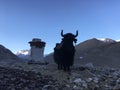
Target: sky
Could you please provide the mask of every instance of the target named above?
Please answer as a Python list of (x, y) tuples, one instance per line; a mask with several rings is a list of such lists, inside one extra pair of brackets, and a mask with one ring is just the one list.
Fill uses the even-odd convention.
[(30, 49), (30, 45), (27, 43), (30, 41), (34, 38), (39, 38), (46, 43), (44, 54), (48, 54), (52, 52), (53, 52), (53, 48), (55, 47), (55, 44), (61, 42), (61, 37), (60, 33), (62, 28), (65, 34), (66, 33), (71, 33), (75, 34), (77, 29), (79, 33), (79, 34), (77, 38), (78, 39), (77, 44), (86, 40), (93, 38), (110, 38), (115, 40), (119, 40), (120, 38), (120, 0), (0, 0), (0, 44), (11, 50), (13, 52), (20, 51), (18, 50)]

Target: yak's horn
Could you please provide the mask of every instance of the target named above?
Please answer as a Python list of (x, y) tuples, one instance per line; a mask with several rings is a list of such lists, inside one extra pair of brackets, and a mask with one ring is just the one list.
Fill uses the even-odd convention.
[(61, 30), (61, 36), (64, 37), (63, 32), (63, 30)]
[(78, 35), (78, 31), (77, 29), (75, 37), (79, 36)]

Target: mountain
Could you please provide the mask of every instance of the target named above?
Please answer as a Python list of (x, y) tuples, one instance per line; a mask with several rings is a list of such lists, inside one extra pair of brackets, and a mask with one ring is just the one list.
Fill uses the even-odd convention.
[(120, 42), (120, 38), (119, 40), (115, 40), (118, 42)]
[[(30, 59), (30, 50), (20, 50), (16, 52), (15, 51), (15, 55), (16, 55), (21, 58), (24, 59)], [(45, 54), (44, 57), (48, 55), (49, 54)]]
[(77, 45), (76, 45), (75, 49), (76, 47), (76, 56), (78, 54), (80, 56), (85, 54), (89, 51), (93, 50), (95, 48), (99, 47), (103, 45), (108, 45), (112, 43), (115, 43), (116, 41), (111, 39), (105, 38), (99, 39), (93, 38), (91, 39), (90, 39), (80, 43)]
[(14, 54), (21, 58), (25, 59), (29, 59), (30, 57), (30, 50), (22, 50), (18, 51)]
[(119, 67), (120, 65), (117, 63), (120, 63), (119, 57), (120, 58), (119, 52), (120, 52), (119, 46), (120, 48), (120, 43), (113, 40), (114, 41), (110, 40), (109, 43), (107, 40), (107, 42), (99, 40), (94, 38), (95, 39), (91, 39), (81, 43), (76, 46), (76, 52), (75, 59), (75, 63), (79, 63), (84, 64), (92, 62), (90, 63), (92, 63), (96, 66), (104, 66)]
[(53, 54), (53, 52), (49, 54), (44, 57), (44, 60), (49, 63), (54, 63)]
[[(94, 66), (100, 66), (104, 67), (105, 66), (116, 67), (120, 67), (120, 59), (119, 61), (120, 57), (120, 42), (116, 42), (115, 40), (109, 39), (108, 38), (100, 40), (100, 39), (99, 39), (94, 38), (87, 40), (83, 42), (82, 42), (75, 46), (76, 50), (75, 58), (74, 58), (75, 60), (74, 61), (75, 65), (84, 65), (88, 63), (93, 63)], [(47, 60), (49, 62), (54, 62), (53, 57), (53, 53), (51, 54), (47, 56), (46, 56), (45, 60)]]
[(109, 38), (97, 38), (97, 39), (106, 43), (113, 43), (117, 41)]
[(1, 45), (0, 46), (0, 59), (17, 59), (19, 58), (10, 51), (10, 50), (5, 47)]
[(78, 52), (82, 54), (83, 52), (87, 52), (87, 51), (99, 46), (104, 45), (102, 44), (106, 44), (104, 42), (99, 40), (95, 38), (91, 39), (90, 39), (83, 42), (77, 45), (76, 46), (76, 52)]
[(6, 65), (11, 63), (12, 64), (16, 62), (19, 62), (17, 63), (22, 62), (23, 62), (21, 59), (14, 54), (8, 49), (2, 45), (0, 45), (0, 65)]

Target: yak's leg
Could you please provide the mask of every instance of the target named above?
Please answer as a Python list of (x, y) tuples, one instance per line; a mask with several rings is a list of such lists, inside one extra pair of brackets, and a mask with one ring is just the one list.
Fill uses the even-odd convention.
[(61, 63), (61, 70), (63, 70), (63, 65)]
[(62, 64), (58, 64), (58, 70), (62, 70), (63, 69)]
[(72, 71), (70, 69), (70, 66), (64, 66), (63, 70), (68, 72)]
[(70, 66), (68, 66), (67, 69), (67, 71), (70, 71)]
[(58, 64), (58, 70), (60, 70), (60, 64)]
[(67, 70), (69, 73), (70, 69), (70, 66), (67, 66), (66, 68), (66, 72)]
[(67, 66), (63, 65), (63, 70), (66, 71), (66, 67)]
[(68, 71), (68, 67), (65, 65), (64, 64), (63, 69), (64, 71)]

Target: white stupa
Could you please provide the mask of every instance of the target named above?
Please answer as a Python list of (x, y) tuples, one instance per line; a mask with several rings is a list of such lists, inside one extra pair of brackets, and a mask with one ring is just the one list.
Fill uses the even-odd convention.
[(29, 42), (29, 43), (31, 47), (31, 54), (30, 52), (31, 61), (35, 62), (36, 63), (45, 63), (44, 58), (44, 48), (46, 43), (42, 41), (40, 40), (42, 39), (34, 38), (33, 39), (33, 40)]

